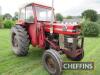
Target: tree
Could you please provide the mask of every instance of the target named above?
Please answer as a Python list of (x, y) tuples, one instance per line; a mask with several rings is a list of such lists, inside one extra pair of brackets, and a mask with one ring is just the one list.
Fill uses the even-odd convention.
[(59, 13), (57, 13), (56, 16), (56, 20), (59, 21), (63, 21), (63, 16)]
[(87, 10), (86, 10), (82, 13), (82, 17), (84, 17), (84, 18), (94, 22), (96, 22), (98, 18), (97, 12), (95, 10), (89, 9)]
[(99, 36), (99, 30), (98, 23), (96, 22), (94, 22), (86, 20), (87, 21), (85, 21), (81, 24), (83, 27), (83, 32), (85, 36), (87, 36), (94, 37)]
[(6, 13), (3, 17), (3, 19), (12, 19), (12, 16), (8, 13)]
[(10, 20), (6, 19), (3, 24), (4, 24), (4, 28), (10, 28), (14, 25), (14, 21), (12, 20)]
[(3, 18), (4, 17), (0, 16), (0, 28), (3, 28)]

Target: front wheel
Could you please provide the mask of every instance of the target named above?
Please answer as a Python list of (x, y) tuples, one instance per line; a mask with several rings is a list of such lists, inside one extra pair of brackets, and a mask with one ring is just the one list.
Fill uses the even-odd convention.
[(60, 58), (60, 56), (57, 51), (50, 49), (48, 50), (46, 50), (43, 55), (43, 59), (42, 59), (44, 67), (51, 75), (61, 75), (62, 69), (62, 62)]

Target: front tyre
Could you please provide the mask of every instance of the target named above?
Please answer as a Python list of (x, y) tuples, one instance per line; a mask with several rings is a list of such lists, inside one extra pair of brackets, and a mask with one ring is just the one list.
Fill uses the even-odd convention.
[(62, 71), (62, 62), (60, 58), (60, 56), (57, 51), (50, 49), (48, 50), (47, 50), (44, 52), (42, 60), (43, 62), (44, 67), (48, 72), (49, 73), (52, 75), (61, 75)]
[(21, 27), (23, 26), (17, 25), (11, 28), (11, 37), (12, 49), (13, 53), (17, 55), (18, 56), (26, 56), (28, 54), (29, 44), (29, 38), (28, 40), (29, 36), (30, 35), (28, 35), (26, 30), (24, 29), (26, 28)]

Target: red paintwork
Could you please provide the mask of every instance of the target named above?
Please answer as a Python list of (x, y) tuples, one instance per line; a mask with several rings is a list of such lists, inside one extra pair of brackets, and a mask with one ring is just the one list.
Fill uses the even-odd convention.
[(40, 22), (38, 25), (38, 33), (37, 31), (38, 35), (38, 44), (40, 48), (44, 48), (45, 44), (45, 37), (46, 39), (44, 31), (43, 26)]
[[(77, 26), (67, 25), (54, 23), (53, 26), (54, 29), (53, 30), (54, 33), (62, 34), (69, 35), (73, 35), (80, 34), (80, 32), (72, 32), (72, 30)], [(50, 23), (45, 23), (45, 30), (46, 32), (50, 32)], [(66, 27), (66, 31), (63, 30), (64, 26)]]
[(38, 41), (37, 36), (37, 30), (35, 29), (37, 29), (35, 24), (31, 24), (28, 29), (28, 30), (31, 40), (32, 45), (35, 46), (39, 43), (38, 42), (37, 39)]
[(43, 26), (41, 23), (36, 24), (38, 25), (32, 24), (29, 26), (28, 30), (31, 40), (32, 45), (34, 46), (38, 45), (40, 48), (44, 48), (45, 38), (45, 36)]

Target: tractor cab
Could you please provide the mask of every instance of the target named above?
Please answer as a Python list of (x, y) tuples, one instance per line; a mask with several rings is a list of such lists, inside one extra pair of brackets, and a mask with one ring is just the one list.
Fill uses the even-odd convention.
[[(51, 15), (52, 17), (52, 7), (47, 7), (49, 6), (40, 5), (35, 3), (31, 3), (33, 4), (30, 4), (26, 6), (21, 8), (20, 11), (19, 19), (17, 23), (19, 24), (22, 23), (20, 24), (25, 23), (30, 23), (43, 22), (50, 22), (52, 18)], [(53, 20), (54, 22), (54, 18), (53, 16)]]

